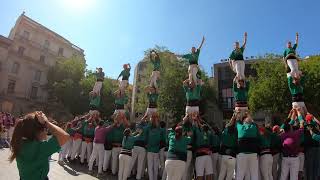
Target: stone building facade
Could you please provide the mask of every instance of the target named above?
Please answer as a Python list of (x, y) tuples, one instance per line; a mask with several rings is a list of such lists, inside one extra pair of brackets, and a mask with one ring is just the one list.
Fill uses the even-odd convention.
[(55, 65), (58, 59), (69, 58), (73, 56), (77, 56), (84, 60), (84, 50), (76, 46), (66, 39), (30, 18), (23, 13), (18, 18), (14, 26), (11, 30), (8, 38), (0, 35), (0, 110), (11, 112), (15, 114), (21, 114), (45, 105), (48, 99), (47, 84), (47, 75), (49, 68)]

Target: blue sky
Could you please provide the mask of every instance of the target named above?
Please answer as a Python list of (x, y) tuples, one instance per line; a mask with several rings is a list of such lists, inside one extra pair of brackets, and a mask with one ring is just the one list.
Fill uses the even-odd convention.
[(170, 50), (178, 54), (189, 53), (191, 46), (198, 46), (203, 35), (207, 38), (200, 56), (200, 64), (207, 72), (211, 74), (211, 65), (218, 62), (223, 58), (227, 58), (232, 50), (233, 42), (237, 40), (242, 40), (244, 31), (248, 31), (248, 42), (245, 56), (262, 55), (266, 53), (282, 53), (286, 42), (290, 40), (294, 41), (295, 32), (300, 32), (300, 42), (298, 50), (299, 54), (303, 56), (320, 53), (320, 34), (319, 14), (320, 0), (270, 0), (266, 1), (258, 0), (201, 0), (197, 1), (185, 0), (159, 0), (155, 1), (147, 0), (44, 0), (10, 0), (2, 3), (0, 10), (0, 34), (6, 37), (20, 14), (25, 11), (28, 16), (61, 35), (85, 50), (86, 58), (89, 70), (99, 66), (103, 67), (106, 75), (115, 79), (120, 72), (123, 64), (128, 62), (134, 65), (143, 58), (144, 50), (158, 45), (165, 46)]

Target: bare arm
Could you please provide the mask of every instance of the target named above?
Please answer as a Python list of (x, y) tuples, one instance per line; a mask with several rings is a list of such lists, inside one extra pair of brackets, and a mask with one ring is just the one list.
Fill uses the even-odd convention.
[(247, 39), (247, 32), (245, 32), (244, 35), (244, 39), (242, 47), (245, 48), (246, 47)]
[(298, 45), (299, 35), (297, 31), (296, 35), (295, 44)]
[(201, 49), (204, 42), (205, 41), (205, 37), (203, 35), (202, 41), (199, 47), (197, 48), (200, 49)]
[(64, 131), (64, 130), (50, 122), (49, 121), (47, 117), (41, 112), (37, 112), (37, 117), (40, 123), (46, 125), (46, 126), (52, 134), (52, 135), (56, 137), (58, 141), (60, 146), (62, 146), (68, 141), (70, 137), (69, 134)]

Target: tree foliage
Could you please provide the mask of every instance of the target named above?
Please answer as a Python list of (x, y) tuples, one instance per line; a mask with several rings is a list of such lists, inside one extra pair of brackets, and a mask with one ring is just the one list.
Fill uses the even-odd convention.
[[(249, 93), (249, 105), (251, 110), (255, 112), (261, 110), (266, 110), (272, 113), (280, 113), (285, 114), (290, 110), (291, 106), (291, 96), (288, 87), (286, 73), (283, 63), (280, 59), (269, 58), (267, 59), (263, 59), (255, 64), (253, 65), (257, 72), (257, 77), (252, 79), (251, 80), (251, 87)], [(306, 77), (306, 81), (304, 89), (305, 101), (307, 107), (312, 113), (316, 113), (320, 111), (320, 93), (318, 90), (320, 87), (320, 81), (319, 83), (320, 74), (319, 70), (320, 66), (320, 56), (315, 56), (310, 58), (299, 63), (299, 67), (300, 69)]]

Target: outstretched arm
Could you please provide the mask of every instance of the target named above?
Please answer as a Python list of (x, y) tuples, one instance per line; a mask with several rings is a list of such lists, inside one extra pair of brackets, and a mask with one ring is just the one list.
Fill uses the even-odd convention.
[(205, 37), (203, 35), (202, 41), (199, 47), (197, 48), (200, 49), (201, 49), (204, 42), (205, 41)]
[(299, 35), (297, 31), (296, 35), (295, 44), (298, 45)]
[(242, 47), (245, 48), (246, 47), (247, 39), (247, 32), (245, 32), (244, 35), (244, 39)]

